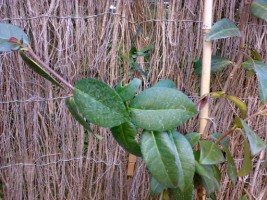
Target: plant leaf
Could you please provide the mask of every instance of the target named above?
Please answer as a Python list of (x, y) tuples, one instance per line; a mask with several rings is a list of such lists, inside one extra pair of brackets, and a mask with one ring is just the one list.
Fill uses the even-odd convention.
[(21, 51), (19, 51), (19, 53), (24, 62), (35, 72), (49, 81), (53, 84), (58, 86), (59, 87), (63, 88), (57, 80), (52, 77), (49, 73), (42, 69), (42, 67), (33, 60), (30, 58), (25, 54)]
[(120, 145), (121, 146), (130, 153), (141, 157), (142, 155), (139, 143), (135, 140), (136, 134), (137, 136), (137, 131), (135, 127), (132, 123), (128, 122), (127, 122), (118, 126), (111, 128), (111, 131), (115, 139)]
[(258, 80), (258, 90), (260, 99), (263, 104), (267, 102), (267, 65), (265, 63), (261, 63), (255, 62), (254, 64), (255, 70)]
[(221, 151), (218, 146), (214, 143), (210, 141), (205, 141), (203, 140), (199, 142), (201, 150), (200, 155), (200, 160), (199, 160), (201, 164), (208, 165), (216, 164), (220, 163), (224, 161), (224, 157)]
[(262, 61), (262, 57), (261, 56), (257, 50), (253, 48), (250, 48), (250, 51), (252, 55), (254, 60), (257, 61)]
[(230, 151), (226, 145), (223, 145), (225, 153), (226, 153), (227, 165), (227, 173), (230, 179), (233, 183), (234, 184), (236, 183), (237, 179), (237, 171), (234, 160), (232, 156)]
[(223, 19), (215, 23), (212, 27), (208, 35), (207, 36), (206, 41), (210, 41), (220, 39), (232, 37), (236, 36), (240, 37), (241, 35), (241, 34), (239, 30), (233, 22), (226, 18)]
[(248, 142), (244, 135), (242, 133), (244, 140), (244, 158), (243, 165), (239, 172), (236, 174), (239, 176), (245, 176), (249, 174), (249, 173), (252, 169), (252, 162), (250, 157), (250, 153), (249, 146)]
[(247, 195), (242, 195), (242, 197), (238, 200), (248, 200)]
[[(212, 56), (211, 65), (211, 73), (213, 74), (223, 70), (225, 68), (233, 62), (223, 57), (215, 55)], [(201, 76), (202, 72), (202, 58), (200, 58), (200, 59), (194, 62), (194, 70), (197, 75)]]
[(195, 132), (191, 132), (193, 133), (189, 133), (185, 135), (185, 137), (188, 141), (190, 143), (191, 147), (193, 147), (199, 142), (200, 138), (200, 134)]
[(83, 79), (79, 81), (75, 84), (74, 93), (74, 98), (75, 102), (83, 116), (92, 123), (104, 127), (111, 128), (119, 125), (130, 120), (128, 113), (122, 100), (117, 92), (104, 83), (100, 81), (95, 79), (87, 78), (88, 79)]
[(241, 119), (241, 123), (242, 123), (244, 129), (249, 141), (251, 152), (253, 156), (254, 156), (266, 148), (266, 145), (264, 141), (246, 124), (246, 122)]
[(196, 160), (195, 162), (196, 166), (196, 174), (200, 175), (200, 177), (197, 176), (194, 178), (198, 179), (199, 177), (202, 185), (203, 186), (204, 186), (208, 194), (210, 194), (218, 190), (219, 190), (219, 182), (220, 176), (219, 178), (217, 173), (218, 173), (217, 169), (214, 168), (210, 166), (206, 166), (202, 165)]
[(238, 108), (240, 111), (242, 119), (243, 118), (245, 118), (247, 114), (247, 106), (245, 102), (241, 101), (238, 97), (229, 95), (226, 95), (226, 98), (233, 102)]
[(124, 102), (129, 100), (133, 98), (138, 89), (141, 84), (141, 80), (137, 78), (134, 78), (130, 83), (124, 86), (122, 86), (122, 82), (119, 83), (115, 88), (116, 91), (120, 96)]
[(250, 9), (252, 14), (256, 17), (260, 18), (261, 19), (267, 20), (267, 0), (254, 0), (251, 5)]
[(175, 188), (178, 187), (179, 171), (178, 173), (177, 158), (176, 151), (174, 150), (174, 146), (172, 141), (169, 136), (166, 132), (160, 133), (162, 132), (143, 131), (141, 139), (141, 149), (144, 161), (147, 167), (154, 178), (161, 184), (171, 188)]
[(179, 179), (178, 180), (178, 188), (183, 192), (188, 185), (192, 184), (195, 171), (195, 160), (192, 148), (190, 144), (186, 138), (181, 134), (177, 132), (173, 131), (174, 132), (169, 133), (169, 135), (174, 145), (174, 148), (176, 152), (177, 157), (178, 175)]
[(150, 195), (153, 197), (159, 194), (165, 189), (167, 188), (167, 187), (161, 184), (152, 176), (150, 176)]
[(171, 130), (182, 124), (197, 113), (196, 108), (193, 102), (185, 95), (181, 92), (177, 90), (172, 88), (157, 87), (153, 87), (143, 91), (137, 96), (134, 98), (129, 106), (129, 109), (131, 114), (132, 122), (138, 127), (148, 130), (158, 131)]
[(167, 80), (169, 79), (165, 80), (161, 80), (154, 85), (153, 87), (163, 87), (172, 88), (176, 88), (176, 87), (175, 83), (171, 80)]
[(0, 23), (0, 52), (7, 52), (20, 49), (20, 46), (17, 44), (13, 42), (9, 42), (10, 37), (11, 38), (15, 38), (19, 41), (23, 40), (23, 46), (26, 47), (29, 43), (29, 39), (26, 33), (20, 28), (11, 24)]
[(182, 191), (178, 188), (170, 189), (170, 195), (172, 199), (183, 200), (193, 200), (194, 194), (194, 186), (191, 182), (189, 185), (188, 184), (184, 191)]
[(74, 101), (74, 98), (72, 97), (68, 97), (65, 101), (66, 104), (68, 109), (74, 118), (78, 122), (87, 130), (92, 133), (92, 129), (90, 127), (89, 123), (87, 123), (81, 115), (80, 115), (76, 105)]

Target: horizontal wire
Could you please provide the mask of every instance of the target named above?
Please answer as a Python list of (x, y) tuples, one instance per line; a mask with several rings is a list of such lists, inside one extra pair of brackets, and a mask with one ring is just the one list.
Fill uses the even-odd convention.
[[(73, 16), (71, 15), (65, 16), (47, 15), (45, 14), (37, 16), (29, 17), (10, 18), (6, 18), (0, 19), (0, 21), (5, 21), (24, 20), (32, 20), (44, 18), (66, 19), (87, 19), (94, 18), (102, 16), (106, 14), (108, 14), (116, 16), (120, 16), (120, 17), (125, 19), (128, 20), (128, 23), (133, 24), (139, 24), (151, 22), (182, 22), (199, 23), (203, 23), (203, 22), (199, 20), (183, 19), (178, 20), (172, 19), (174, 20), (164, 19), (166, 20), (158, 19), (151, 19), (138, 22), (136, 21), (131, 21), (126, 17), (121, 14), (117, 13), (109, 12), (105, 12), (94, 15), (82, 16)], [(267, 24), (261, 25), (252, 23), (248, 23), (248, 25), (253, 26), (263, 27), (267, 26)], [(236, 23), (238, 23), (237, 21)]]
[[(28, 99), (24, 100), (16, 100), (4, 101), (0, 101), (0, 104), (4, 104), (17, 103), (26, 103), (37, 102), (52, 101), (60, 99), (65, 99), (72, 96), (73, 95), (67, 95), (69, 96), (65, 96), (50, 98), (36, 97), (32, 97)], [(252, 101), (260, 99), (257, 97), (251, 97), (245, 98), (239, 97), (239, 99), (244, 100), (252, 100)], [(188, 96), (189, 98), (194, 99), (199, 99), (202, 97), (198, 96)]]
[(96, 163), (104, 164), (108, 166), (119, 165), (121, 164), (121, 161), (117, 161), (113, 162), (110, 163), (102, 160), (96, 160), (92, 158), (84, 157), (73, 157), (75, 158), (65, 159), (60, 159), (56, 161), (46, 163), (42, 164), (26, 163), (22, 163), (6, 164), (0, 166), (0, 170), (2, 170), (8, 168), (19, 166), (27, 166), (42, 167), (54, 164), (56, 164), (60, 163), (73, 161), (78, 160), (78, 161), (83, 159), (87, 159)]

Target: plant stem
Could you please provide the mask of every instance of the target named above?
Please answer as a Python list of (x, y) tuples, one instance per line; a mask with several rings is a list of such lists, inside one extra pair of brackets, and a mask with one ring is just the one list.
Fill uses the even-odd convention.
[(33, 59), (38, 63), (47, 71), (61, 82), (70, 89), (72, 90), (75, 88), (61, 76), (51, 68), (45, 63), (35, 54), (30, 46), (28, 48), (28, 52)]
[[(250, 5), (252, 1), (250, 0), (246, 0), (244, 4), (244, 9), (243, 7), (242, 12), (240, 18), (240, 22), (239, 29), (241, 33), (241, 36), (239, 44), (240, 48), (239, 54), (237, 60), (237, 61), (233, 66), (233, 68), (228, 77), (222, 90), (224, 92), (226, 92), (227, 91), (230, 84), (230, 83), (234, 77), (234, 76), (240, 67), (242, 62), (243, 62), (243, 51), (241, 51), (245, 48), (245, 44), (244, 29), (246, 24), (247, 24), (249, 16), (249, 11)], [(217, 111), (222, 104), (223, 100), (224, 99), (219, 99), (214, 108), (210, 116), (212, 118), (216, 115)], [(205, 128), (204, 132), (208, 132), (209, 129), (211, 124), (210, 121)]]
[[(237, 124), (236, 126), (235, 124), (231, 129), (224, 133), (223, 134), (215, 143), (218, 144), (226, 137), (232, 133), (232, 132), (238, 128)], [(252, 118), (258, 115), (260, 115), (267, 112), (267, 109), (263, 109), (265, 110), (260, 110), (244, 119), (244, 121), (247, 121)]]

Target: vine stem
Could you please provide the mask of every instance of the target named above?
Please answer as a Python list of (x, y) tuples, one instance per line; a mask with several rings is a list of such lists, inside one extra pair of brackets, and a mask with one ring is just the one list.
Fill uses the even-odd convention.
[[(240, 67), (243, 60), (243, 51), (242, 51), (245, 47), (245, 42), (244, 29), (246, 24), (247, 24), (249, 17), (249, 11), (252, 0), (245, 0), (244, 5), (244, 9), (243, 7), (242, 12), (240, 18), (240, 24), (239, 29), (241, 33), (241, 36), (239, 44), (240, 48), (240, 49), (236, 63), (234, 63), (233, 68), (228, 77), (222, 90), (224, 92), (226, 92), (234, 76), (237, 72)], [(216, 115), (217, 111), (222, 103), (224, 101), (221, 99), (219, 99), (214, 108), (210, 116), (213, 117)], [(210, 127), (211, 123), (210, 121), (205, 128), (204, 132), (207, 133)]]
[(56, 78), (67, 87), (72, 90), (74, 90), (74, 87), (61, 76), (45, 63), (36, 55), (30, 46), (29, 46), (27, 50), (28, 50), (29, 55), (39, 64), (47, 71), (53, 76)]
[[(231, 129), (224, 133), (223, 134), (215, 143), (218, 144), (226, 137), (231, 134), (233, 134), (231, 133), (239, 127), (236, 125), (234, 125)], [(260, 110), (244, 119), (244, 121), (247, 121), (252, 118), (258, 115), (259, 115), (263, 114), (267, 112), (267, 109), (263, 109), (265, 110)]]

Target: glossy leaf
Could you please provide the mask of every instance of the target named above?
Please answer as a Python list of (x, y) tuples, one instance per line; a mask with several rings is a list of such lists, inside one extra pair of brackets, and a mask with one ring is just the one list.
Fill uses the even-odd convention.
[(83, 116), (92, 123), (104, 127), (111, 128), (119, 125), (130, 120), (128, 113), (121, 98), (120, 97), (117, 92), (104, 83), (98, 80), (94, 79), (86, 78), (88, 79), (83, 79), (79, 81), (75, 84), (74, 93), (74, 98), (75, 102)]
[(29, 39), (26, 33), (20, 28), (11, 24), (0, 23), (0, 52), (7, 52), (20, 49), (20, 46), (9, 39), (13, 38), (16, 39), (19, 41), (23, 41), (23, 46), (26, 47), (29, 43)]
[(193, 200), (194, 198), (194, 186), (191, 182), (189, 185), (188, 184), (184, 191), (182, 191), (178, 188), (172, 189), (170, 189), (170, 193), (171, 199), (176, 200)]
[(227, 173), (230, 179), (233, 183), (234, 184), (236, 183), (237, 179), (237, 171), (234, 160), (230, 151), (226, 145), (223, 145), (225, 153), (226, 153), (227, 165)]
[[(232, 64), (232, 61), (229, 60), (223, 57), (215, 55), (212, 56), (211, 65), (211, 73), (213, 74), (222, 70), (228, 66), (228, 65)], [(200, 59), (196, 61), (195, 60), (194, 66), (194, 70), (197, 75), (201, 75), (202, 71), (202, 58)]]
[(130, 153), (141, 157), (142, 155), (140, 147), (140, 145), (136, 140), (135, 138), (137, 134), (137, 131), (135, 127), (132, 123), (128, 122), (127, 122), (112, 128), (111, 127), (111, 131), (115, 139), (120, 145), (121, 146)]
[(74, 101), (74, 98), (72, 97), (70, 97), (66, 99), (65, 102), (68, 109), (74, 118), (78, 122), (87, 130), (92, 133), (92, 131), (90, 127), (89, 122), (88, 124), (80, 114)]
[(195, 160), (192, 148), (190, 144), (186, 138), (181, 134), (177, 132), (173, 131), (174, 132), (169, 133), (169, 135), (174, 145), (174, 148), (176, 152), (177, 157), (178, 175), (179, 179), (178, 180), (178, 188), (183, 192), (187, 186), (191, 184), (193, 181), (193, 179), (195, 171)]
[(226, 18), (223, 19), (215, 23), (212, 27), (208, 35), (207, 36), (206, 41), (210, 41), (220, 39), (232, 37), (236, 36), (240, 37), (241, 35), (241, 34), (239, 30), (233, 22)]
[(216, 164), (220, 163), (224, 161), (224, 157), (219, 147), (214, 143), (210, 141), (205, 141), (203, 140), (199, 142), (201, 151), (200, 154), (200, 160), (199, 160), (201, 164), (208, 165)]
[(210, 95), (211, 98), (221, 98), (225, 97), (225, 92), (221, 91), (217, 91), (215, 92), (211, 92)]
[(196, 176), (195, 178), (198, 179), (200, 178), (199, 182), (200, 181), (202, 185), (203, 186), (204, 186), (208, 194), (210, 194), (218, 190), (219, 188), (218, 174), (217, 169), (215, 169), (211, 167), (209, 167), (202, 165), (196, 161), (195, 160), (196, 164), (196, 174), (197, 174), (201, 177)]
[(24, 55), (23, 51), (19, 51), (19, 53), (24, 62), (35, 72), (49, 81), (53, 84), (58, 86), (59, 87), (63, 88), (58, 81), (53, 78), (50, 74), (43, 69), (42, 68), (40, 65), (30, 58), (25, 54)]
[(165, 189), (167, 188), (167, 187), (161, 184), (152, 176), (150, 176), (150, 186), (149, 184), (150, 188), (150, 195), (153, 197), (159, 194)]
[(252, 169), (252, 162), (250, 156), (250, 152), (249, 145), (247, 140), (243, 135), (244, 140), (243, 145), (244, 143), (244, 158), (243, 165), (239, 172), (236, 174), (239, 176), (245, 176), (249, 174), (249, 173)]
[(247, 195), (242, 195), (242, 197), (238, 200), (248, 200)]
[(175, 188), (178, 187), (179, 172), (177, 160), (177, 152), (175, 151), (173, 143), (168, 134), (164, 131), (163, 133), (159, 132), (146, 131), (142, 133), (141, 142), (141, 149), (144, 161), (147, 167), (154, 178), (161, 184), (171, 188)]
[(160, 81), (156, 83), (153, 87), (163, 87), (172, 88), (176, 88), (176, 87), (175, 83), (171, 80), (160, 80)]
[(267, 65), (264, 63), (258, 64), (260, 63), (255, 62), (254, 67), (255, 67), (255, 71), (258, 79), (258, 90), (260, 99), (263, 104), (267, 102)]
[(253, 48), (250, 48), (250, 51), (252, 55), (254, 60), (258, 61), (262, 61), (263, 60), (261, 56), (257, 50)]
[(251, 152), (253, 156), (257, 154), (261, 151), (265, 149), (266, 148), (266, 144), (265, 143), (251, 128), (247, 125), (245, 121), (241, 120), (241, 122), (242, 124), (249, 141)]
[[(213, 132), (210, 136), (212, 140), (213, 138), (215, 141), (219, 139), (222, 135), (222, 133), (216, 133), (218, 132), (214, 133)], [(230, 142), (228, 138), (226, 137), (221, 141), (220, 142), (221, 145), (226, 145), (228, 147)]]
[(134, 78), (130, 83), (125, 85), (126, 86), (122, 86), (122, 82), (119, 83), (115, 88), (116, 92), (119, 94), (123, 101), (127, 101), (133, 98), (138, 89), (141, 84), (141, 80), (137, 78)]
[(238, 97), (229, 95), (227, 95), (226, 98), (228, 99), (236, 105), (240, 111), (242, 119), (243, 118), (245, 118), (247, 114), (247, 106), (245, 102), (241, 101)]
[(200, 138), (200, 134), (195, 132), (191, 132), (193, 133), (189, 133), (185, 135), (185, 137), (188, 141), (190, 143), (191, 147), (193, 147), (199, 142)]
[(251, 12), (254, 16), (264, 20), (267, 20), (267, 0), (254, 0), (252, 3), (250, 8)]
[(186, 121), (197, 113), (196, 108), (193, 102), (185, 95), (181, 92), (175, 89), (171, 88), (155, 87), (151, 87), (153, 88), (146, 89), (133, 99), (129, 107), (130, 112), (133, 123), (138, 127), (148, 130), (159, 131), (172, 130)]

